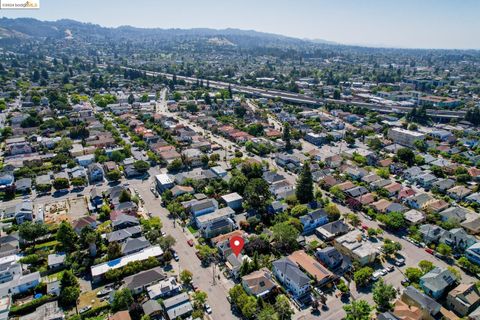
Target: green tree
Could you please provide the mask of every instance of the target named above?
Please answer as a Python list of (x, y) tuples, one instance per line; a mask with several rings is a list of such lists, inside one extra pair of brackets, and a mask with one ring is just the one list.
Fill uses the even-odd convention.
[(198, 254), (203, 263), (207, 263), (211, 261), (216, 255), (217, 254), (217, 250), (216, 248), (212, 248), (207, 245), (197, 245), (196, 248), (198, 250)]
[(172, 236), (170, 235), (166, 235), (168, 236), (162, 237), (158, 240), (159, 244), (162, 249), (162, 250), (167, 251), (171, 249), (175, 244), (176, 243), (176, 239)]
[(150, 168), (150, 166), (148, 162), (141, 160), (134, 162), (133, 166), (138, 172), (143, 173), (147, 172)]
[(196, 309), (201, 309), (206, 302), (208, 297), (206, 292), (200, 291), (198, 291), (193, 294), (194, 305)]
[(116, 181), (120, 180), (121, 176), (121, 175), (120, 171), (115, 169), (116, 170), (109, 171), (106, 175), (107, 179), (110, 181)]
[(193, 277), (193, 273), (186, 269), (180, 273), (180, 280), (183, 284), (183, 285), (187, 286), (191, 284)]
[(20, 224), (19, 229), (19, 235), (20, 237), (28, 242), (33, 242), (34, 247), (35, 246), (36, 240), (41, 237), (45, 236), (48, 232), (48, 226), (42, 223), (33, 223), (29, 221), (25, 221), (24, 223)]
[(325, 211), (328, 215), (329, 221), (335, 221), (339, 219), (341, 214), (340, 215), (340, 211), (337, 206), (333, 203), (328, 203), (325, 207)]
[(411, 149), (407, 148), (402, 148), (397, 151), (397, 156), (399, 160), (411, 166), (415, 163), (415, 155), (413, 151)]
[(373, 270), (371, 267), (365, 266), (367, 267), (363, 267), (355, 272), (354, 275), (354, 280), (356, 284), (360, 287), (365, 286), (370, 283), (371, 278), (373, 274)]
[(181, 159), (176, 159), (167, 165), (167, 170), (170, 172), (176, 172), (183, 168), (183, 163)]
[(298, 245), (297, 240), (300, 232), (297, 229), (287, 222), (280, 222), (271, 227), (272, 237), (278, 247), (282, 250), (289, 252), (295, 249)]
[(290, 128), (290, 124), (287, 122), (285, 122), (283, 128), (283, 136), (282, 138), (285, 143), (285, 149), (288, 151), (292, 149), (291, 138)]
[(383, 252), (387, 255), (392, 255), (402, 249), (401, 243), (393, 241), (390, 239), (385, 239), (384, 242), (382, 249), (383, 247)]
[(132, 200), (132, 198), (131, 194), (128, 190), (124, 189), (121, 193), (119, 197), (119, 202), (122, 203), (127, 202)]
[(60, 282), (60, 297), (59, 301), (61, 306), (68, 307), (75, 305), (80, 293), (79, 283), (77, 279), (70, 270), (65, 270), (62, 275)]
[(113, 260), (121, 256), (122, 256), (122, 250), (121, 245), (117, 242), (112, 242), (108, 244), (107, 252), (107, 256), (109, 260)]
[(65, 270), (62, 275), (60, 281), (60, 289), (63, 289), (68, 287), (72, 287), (79, 286), (79, 284), (78, 280), (72, 272), (73, 271), (67, 270)]
[(314, 200), (313, 186), (313, 180), (312, 175), (310, 170), (310, 166), (308, 162), (305, 162), (302, 170), (297, 181), (296, 191), (296, 195), (297, 199), (300, 203), (308, 203)]
[(248, 182), (248, 180), (245, 176), (244, 174), (240, 173), (233, 175), (231, 179), (229, 181), (229, 187), (232, 192), (236, 192), (240, 194), (243, 194), (245, 189)]
[(53, 182), (53, 187), (57, 190), (59, 190), (68, 189), (70, 185), (69, 184), (69, 180), (66, 178), (56, 178)]
[(284, 294), (281, 294), (276, 297), (274, 307), (279, 316), (280, 319), (290, 319), (293, 313), (293, 311), (291, 307), (290, 308), (290, 303), (288, 299)]
[(123, 288), (125, 289), (117, 290), (115, 293), (111, 306), (113, 312), (115, 312), (123, 310), (129, 310), (130, 306), (134, 303), (133, 297), (131, 291), (127, 288)]
[(418, 265), (420, 268), (423, 274), (425, 274), (434, 269), (434, 265), (431, 261), (425, 260), (421, 260)]
[(377, 308), (380, 312), (384, 312), (389, 310), (392, 308), (391, 301), (395, 299), (397, 294), (396, 289), (391, 285), (385, 283), (383, 279), (379, 279), (379, 281), (374, 285), (373, 290), (373, 301), (377, 304)]
[(403, 214), (399, 212), (392, 212), (387, 214), (378, 216), (379, 221), (383, 222), (389, 229), (398, 230), (405, 227), (405, 220)]
[(350, 304), (343, 306), (344, 311), (345, 309), (346, 315), (345, 320), (369, 320), (370, 318), (370, 313), (372, 312), (372, 308), (370, 306), (367, 301), (361, 300), (353, 300)]
[(296, 217), (299, 217), (304, 215), (308, 213), (308, 208), (306, 205), (300, 204), (301, 205), (297, 205), (291, 209), (291, 214)]
[(406, 278), (408, 279), (410, 283), (418, 283), (420, 279), (423, 275), (424, 273), (418, 268), (412, 267), (408, 267), (407, 269), (406, 267), (405, 274)]
[(77, 235), (70, 224), (71, 223), (65, 222), (67, 221), (62, 221), (57, 231), (56, 237), (57, 241), (59, 241), (63, 249), (68, 252), (72, 252), (76, 250), (77, 247), (78, 237)]
[(440, 243), (437, 247), (436, 249), (439, 254), (446, 256), (450, 256), (452, 253), (452, 248), (448, 245), (444, 243)]
[(268, 183), (264, 179), (260, 178), (250, 179), (245, 188), (244, 197), (245, 201), (249, 208), (258, 211), (262, 212), (264, 211), (269, 200), (271, 196)]

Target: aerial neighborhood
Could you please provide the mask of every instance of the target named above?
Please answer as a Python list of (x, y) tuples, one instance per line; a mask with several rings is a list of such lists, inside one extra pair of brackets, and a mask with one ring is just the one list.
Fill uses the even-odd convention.
[[(477, 52), (437, 52), (417, 54), (399, 49), (384, 53), (381, 49), (331, 46), (326, 54), (306, 54), (300, 49), (231, 49), (227, 35), (198, 42), (191, 37), (144, 40), (144, 35), (129, 39), (128, 33), (108, 39), (92, 36), (100, 26), (74, 23), (72, 37), (25, 38), (0, 45), (0, 140), (0, 319), (110, 319), (114, 320), (185, 319), (378, 319), (383, 320), (480, 319), (480, 57)], [(236, 254), (229, 243), (233, 236), (245, 240), (241, 253)], [(4, 19), (0, 22), (13, 31), (23, 21)]]

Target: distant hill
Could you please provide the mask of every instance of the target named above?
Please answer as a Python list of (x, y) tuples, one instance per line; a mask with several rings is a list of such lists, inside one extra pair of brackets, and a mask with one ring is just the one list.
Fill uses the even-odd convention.
[(30, 18), (20, 18), (16, 19), (0, 18), (0, 37), (12, 39), (38, 39), (38, 40), (50, 38), (57, 39), (68, 37), (90, 41), (94, 39), (142, 41), (160, 40), (177, 41), (203, 41), (213, 45), (248, 47), (255, 46), (284, 46), (282, 47), (305, 45), (311, 45), (315, 43), (331, 43), (323, 40), (306, 40), (274, 34), (259, 32), (251, 30), (227, 29), (218, 30), (205, 28), (183, 29), (140, 28), (129, 26), (122, 26), (115, 28), (109, 28), (94, 24), (88, 23), (84, 23), (72, 20), (42, 21)]

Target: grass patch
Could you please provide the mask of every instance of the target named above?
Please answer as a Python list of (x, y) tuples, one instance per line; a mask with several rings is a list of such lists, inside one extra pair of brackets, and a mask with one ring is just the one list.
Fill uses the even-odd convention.
[(48, 275), (47, 277), (49, 281), (60, 280), (61, 280), (62, 276), (65, 271), (66, 270), (64, 270)]
[(89, 291), (84, 293), (79, 296), (79, 300), (78, 309), (80, 309), (86, 306), (91, 305), (93, 310), (97, 308), (102, 307), (108, 304), (108, 300), (104, 301), (100, 301), (100, 300), (101, 299), (96, 296), (97, 292), (101, 290), (101, 288), (98, 288), (100, 289)]
[(194, 234), (199, 230), (194, 227), (195, 226), (190, 225), (186, 228), (191, 232), (191, 234), (195, 235)]
[(51, 241), (35, 245), (34, 249), (42, 249), (50, 247), (54, 247), (60, 244), (60, 242), (56, 240), (52, 240), (54, 241)]

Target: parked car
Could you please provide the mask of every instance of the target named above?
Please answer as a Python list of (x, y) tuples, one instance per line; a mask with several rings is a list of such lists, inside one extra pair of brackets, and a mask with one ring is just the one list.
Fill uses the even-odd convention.
[(390, 265), (391, 266), (388, 266), (384, 269), (387, 270), (389, 272), (393, 272), (394, 270), (394, 266)]
[(401, 284), (404, 286), (408, 284), (409, 282), (409, 280), (405, 278), (401, 280)]
[(109, 287), (105, 287), (105, 288), (98, 292), (97, 293), (97, 297), (100, 297), (108, 294), (113, 291), (113, 289)]
[(190, 238), (187, 242), (190, 247), (193, 247), (194, 245), (194, 241), (191, 239)]
[(395, 265), (398, 266), (403, 266), (405, 263), (405, 259), (403, 258), (396, 258), (394, 262)]
[(211, 314), (212, 312), (212, 311), (211, 307), (207, 304), (205, 304), (204, 307), (207, 314)]
[(79, 313), (83, 313), (88, 311), (92, 309), (92, 306), (90, 305), (88, 305), (84, 307), (79, 310)]
[(432, 249), (428, 248), (427, 248), (424, 250), (428, 253), (433, 255), (434, 253), (434, 251)]
[(173, 256), (174, 260), (178, 262), (179, 260), (179, 256), (178, 255), (174, 250), (173, 252)]

